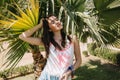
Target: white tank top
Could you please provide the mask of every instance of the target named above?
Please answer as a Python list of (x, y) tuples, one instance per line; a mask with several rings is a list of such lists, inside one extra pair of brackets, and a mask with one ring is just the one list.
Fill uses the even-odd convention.
[(69, 40), (67, 40), (66, 46), (63, 50), (59, 50), (55, 48), (53, 44), (50, 44), (50, 51), (49, 55), (47, 59), (47, 62), (44, 68), (42, 73), (44, 73), (44, 72), (50, 75), (61, 77), (63, 73), (67, 70), (69, 66), (73, 65), (74, 50), (74, 46), (72, 42), (71, 44)]

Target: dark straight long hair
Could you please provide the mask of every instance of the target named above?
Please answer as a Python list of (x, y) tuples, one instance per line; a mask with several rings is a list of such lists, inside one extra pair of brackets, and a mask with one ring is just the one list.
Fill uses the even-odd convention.
[[(50, 32), (49, 24), (47, 20), (47, 18), (51, 17), (50, 16), (48, 17), (43, 19), (43, 28), (42, 41), (44, 44), (45, 50), (47, 54), (47, 58), (49, 54), (49, 50), (50, 44), (51, 42), (55, 47), (56, 48), (60, 49), (58, 50), (62, 50), (62, 49), (59, 44), (55, 41), (53, 37), (54, 37), (54, 34), (51, 30)], [(62, 38), (62, 42), (61, 43), (62, 47), (66, 48), (65, 47), (66, 43), (66, 35), (68, 39), (71, 43), (71, 39), (70, 36), (67, 36), (64, 31), (64, 29), (62, 29), (61, 32)]]

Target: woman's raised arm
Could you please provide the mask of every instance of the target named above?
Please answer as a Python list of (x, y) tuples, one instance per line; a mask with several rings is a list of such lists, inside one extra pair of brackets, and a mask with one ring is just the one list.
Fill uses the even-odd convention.
[(80, 66), (82, 62), (82, 60), (80, 50), (80, 46), (78, 38), (75, 36), (74, 37), (74, 49), (75, 59), (76, 61), (74, 65), (74, 70), (75, 70), (80, 67)]
[(39, 24), (32, 28), (28, 30), (27, 30), (21, 34), (19, 36), (20, 39), (33, 45), (40, 45), (44, 43), (42, 41), (41, 38), (39, 38), (31, 37), (31, 35), (42, 27), (42, 19)]

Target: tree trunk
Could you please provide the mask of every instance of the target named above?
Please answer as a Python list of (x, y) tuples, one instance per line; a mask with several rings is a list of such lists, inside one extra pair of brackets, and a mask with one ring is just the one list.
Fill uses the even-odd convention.
[(34, 70), (35, 78), (38, 78), (40, 76), (43, 69), (46, 63), (46, 58), (44, 58), (40, 51), (38, 52), (32, 52), (32, 57), (33, 55), (34, 64), (33, 62), (34, 66), (33, 68)]

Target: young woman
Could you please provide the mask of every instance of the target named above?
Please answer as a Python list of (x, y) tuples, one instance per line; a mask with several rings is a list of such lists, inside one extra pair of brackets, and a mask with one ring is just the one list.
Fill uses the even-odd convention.
[[(20, 39), (29, 43), (33, 45), (44, 45), (47, 56), (47, 62), (38, 80), (71, 80), (71, 74), (81, 65), (81, 61), (80, 48), (78, 39), (74, 36), (73, 38), (65, 34), (64, 30), (63, 32), (63, 27), (60, 21), (54, 16), (49, 16), (49, 17), (42, 19), (42, 21), (36, 26), (35, 27), (24, 32), (20, 35), (19, 36)], [(41, 28), (43, 28), (43, 33), (41, 38), (30, 37), (35, 32)], [(75, 62), (73, 62), (73, 60), (75, 57)]]

